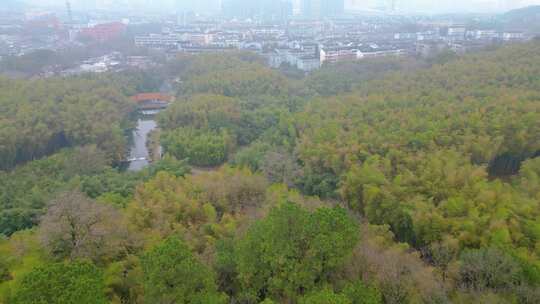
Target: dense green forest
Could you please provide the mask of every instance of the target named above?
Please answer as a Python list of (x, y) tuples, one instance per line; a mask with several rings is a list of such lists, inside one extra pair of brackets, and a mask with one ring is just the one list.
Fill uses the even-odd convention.
[[(302, 78), (292, 78), (265, 67), (259, 57), (245, 53), (180, 56), (158, 71), (159, 78), (136, 73), (40, 80), (0, 80), (0, 203), (0, 290), (0, 303), (297, 303), (301, 304), (452, 303), (540, 303), (540, 42), (530, 42), (458, 57), (432, 58), (428, 61), (405, 59), (348, 62), (326, 67)], [(157, 116), (165, 157), (139, 172), (125, 172), (117, 165), (126, 153), (134, 108), (127, 96), (155, 89), (158, 78), (176, 82), (176, 101)]]

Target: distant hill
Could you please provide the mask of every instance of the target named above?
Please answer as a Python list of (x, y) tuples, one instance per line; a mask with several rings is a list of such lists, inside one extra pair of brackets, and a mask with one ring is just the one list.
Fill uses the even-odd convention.
[(514, 19), (521, 18), (528, 18), (533, 17), (538, 18), (539, 15), (540, 17), (540, 5), (535, 5), (537, 6), (530, 6), (522, 8), (509, 11), (503, 15), (506, 18)]
[(531, 6), (523, 8), (510, 11), (501, 16), (501, 20), (504, 25), (505, 29), (510, 30), (520, 30), (533, 33), (540, 33), (540, 6)]

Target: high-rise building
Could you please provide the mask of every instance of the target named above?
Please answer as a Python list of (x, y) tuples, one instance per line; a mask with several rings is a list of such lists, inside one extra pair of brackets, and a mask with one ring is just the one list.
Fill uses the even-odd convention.
[(273, 20), (278, 21), (285, 20), (291, 16), (293, 11), (292, 0), (259, 0), (255, 1), (251, 0), (222, 0), (222, 8), (224, 15), (229, 17), (244, 18), (254, 18), (262, 20)]
[(315, 19), (323, 17), (338, 16), (344, 14), (345, 0), (302, 0), (301, 11), (303, 16), (307, 18), (315, 18)]
[(71, 22), (73, 21), (73, 16), (72, 11), (71, 4), (69, 0), (66, 0), (66, 9), (67, 13), (68, 21)]
[(177, 12), (191, 12), (202, 13), (215, 12), (220, 11), (220, 0), (176, 0), (176, 8)]

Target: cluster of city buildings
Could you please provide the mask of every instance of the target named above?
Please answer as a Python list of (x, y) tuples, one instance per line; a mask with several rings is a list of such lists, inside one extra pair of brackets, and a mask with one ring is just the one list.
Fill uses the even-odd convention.
[[(22, 13), (4, 12), (0, 11), (0, 57), (12, 55), (19, 55), (39, 49), (45, 49), (56, 50), (63, 47), (63, 43), (61, 37), (53, 33), (61, 26), (60, 20), (53, 16), (49, 16), (41, 18), (35, 18), (31, 15), (27, 15)], [(40, 35), (27, 35), (31, 32), (34, 32)]]
[[(520, 41), (530, 38), (522, 31), (500, 31), (493, 29), (473, 29), (461, 24), (435, 21), (430, 23), (425, 22), (417, 26), (418, 31), (404, 31), (397, 20), (392, 20), (393, 26), (384, 26), (384, 20), (364, 18), (353, 19), (314, 19), (292, 20), (284, 24), (258, 24), (250, 22), (204, 22), (163, 28), (161, 32), (136, 36), (134, 39), (135, 45), (139, 47), (160, 49), (175, 52), (197, 53), (226, 51), (234, 49), (255, 51), (265, 57), (271, 67), (278, 68), (285, 63), (306, 72), (316, 70), (324, 64), (330, 64), (342, 61), (370, 59), (391, 56), (430, 56), (444, 50), (450, 50), (460, 54), (469, 51), (483, 48), (491, 44)], [(402, 20), (402, 24), (408, 24), (411, 20)], [(394, 17), (386, 17), (390, 20)]]
[(59, 51), (76, 46), (82, 46), (84, 41), (95, 41), (103, 43), (112, 40), (121, 36), (126, 32), (127, 26), (126, 20), (89, 20), (85, 22), (76, 22), (63, 20), (54, 13), (49, 12), (27, 13), (14, 14), (10, 12), (0, 12), (0, 58), (3, 56), (21, 56), (37, 50), (46, 50)]
[[(285, 21), (289, 19), (294, 15), (304, 18), (315, 19), (319, 19), (327, 17), (334, 17), (343, 16), (345, 9), (345, 0), (301, 0), (297, 1), (287, 0), (259, 0), (255, 1), (249, 0), (222, 0), (222, 9), (223, 15), (233, 18), (254, 19), (268, 21)], [(295, 3), (300, 5), (295, 13)]]
[[(0, 12), (0, 56), (20, 56), (39, 49), (60, 50), (84, 46), (88, 43), (107, 45), (121, 38), (128, 39), (136, 49), (155, 49), (168, 54), (182, 52), (192, 54), (238, 50), (248, 50), (258, 53), (266, 59), (269, 66), (276, 68), (286, 65), (308, 72), (318, 69), (323, 65), (352, 60), (363, 60), (382, 57), (419, 56), (429, 56), (445, 50), (461, 53), (482, 48), (493, 44), (528, 40), (531, 35), (521, 31), (467, 25), (462, 18), (423, 16), (406, 16), (393, 13), (352, 15), (346, 13), (344, 0), (297, 0), (300, 9), (293, 7), (291, 0), (220, 0), (220, 14), (210, 16), (193, 13), (193, 8), (216, 0), (179, 0), (179, 9), (166, 15), (148, 13), (89, 11), (83, 15), (72, 12), (68, 0), (65, 12)], [(95, 58), (86, 58), (76, 66), (61, 73), (100, 72), (113, 70), (126, 66), (145, 67), (153, 65), (145, 56), (126, 56), (117, 52)]]

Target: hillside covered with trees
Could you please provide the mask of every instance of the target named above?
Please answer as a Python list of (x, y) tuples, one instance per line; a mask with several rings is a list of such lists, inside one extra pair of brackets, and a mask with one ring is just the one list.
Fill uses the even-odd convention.
[(166, 157), (139, 172), (126, 172), (117, 166), (125, 151), (134, 108), (127, 97), (149, 86), (143, 76), (111, 75), (35, 81), (0, 79), (0, 205), (0, 297), (0, 303), (297, 303), (301, 304), (496, 303), (540, 303), (540, 43), (535, 41), (453, 58), (434, 58), (429, 61), (392, 59), (327, 66), (303, 78), (291, 78), (265, 67), (257, 56), (245, 53), (177, 57), (159, 72), (161, 77), (176, 80), (177, 100), (158, 115), (159, 139)]

